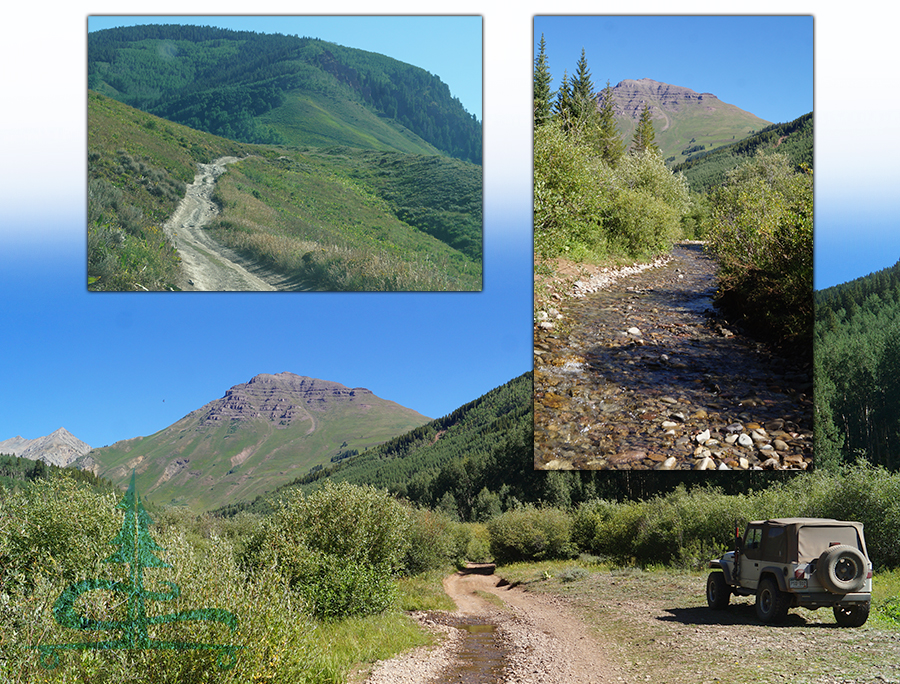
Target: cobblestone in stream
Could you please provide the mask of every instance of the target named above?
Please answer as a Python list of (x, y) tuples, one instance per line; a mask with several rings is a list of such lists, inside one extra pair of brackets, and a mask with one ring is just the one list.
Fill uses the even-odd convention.
[(555, 312), (541, 313), (535, 330), (534, 367), (535, 438), (534, 459), (536, 469), (808, 469), (813, 461), (811, 351), (786, 360), (719, 318), (711, 303), (716, 288), (715, 265), (698, 244), (677, 245), (668, 261), (612, 282), (576, 284), (574, 301)]

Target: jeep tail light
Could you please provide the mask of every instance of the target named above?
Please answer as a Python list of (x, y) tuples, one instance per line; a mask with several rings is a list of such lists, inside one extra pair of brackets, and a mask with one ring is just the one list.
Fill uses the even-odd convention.
[(809, 564), (805, 566), (796, 568), (794, 572), (795, 579), (807, 579), (808, 577), (807, 572), (809, 568)]

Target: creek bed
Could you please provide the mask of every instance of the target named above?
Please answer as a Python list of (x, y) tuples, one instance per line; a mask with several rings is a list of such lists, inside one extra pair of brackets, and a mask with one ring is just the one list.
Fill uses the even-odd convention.
[(812, 350), (798, 350), (790, 359), (779, 355), (722, 319), (712, 304), (716, 288), (715, 263), (698, 243), (677, 245), (665, 264), (619, 280), (601, 290), (574, 300), (561, 311), (567, 333), (535, 328), (534, 402), (535, 406), (534, 460), (536, 469), (781, 469), (806, 470), (812, 465)]

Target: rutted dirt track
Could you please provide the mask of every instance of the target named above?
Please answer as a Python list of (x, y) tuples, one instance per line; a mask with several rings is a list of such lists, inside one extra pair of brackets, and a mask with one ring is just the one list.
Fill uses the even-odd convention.
[[(900, 682), (900, 631), (873, 620), (857, 630), (836, 626), (831, 610), (792, 609), (783, 625), (768, 626), (758, 623), (751, 598), (734, 599), (727, 611), (711, 611), (705, 602), (705, 574), (624, 569), (587, 572), (568, 582), (562, 577), (529, 580), (530, 589), (503, 584), (496, 575), (456, 574), (446, 578), (443, 586), (459, 607), (455, 613), (421, 613), (414, 617), (427, 628), (443, 635), (438, 646), (421, 648), (378, 665), (365, 684), (560, 684), (593, 684), (620, 683), (681, 684), (783, 682), (802, 684), (879, 684)], [(472, 625), (495, 624), (494, 641), (470, 647)], [(492, 648), (500, 657), (497, 666), (483, 652)]]
[(182, 278), (178, 285), (182, 290), (207, 291), (265, 291), (307, 289), (291, 280), (245, 258), (237, 252), (222, 245), (208, 235), (204, 228), (218, 213), (218, 208), (211, 199), (216, 181), (227, 169), (227, 165), (239, 161), (238, 157), (222, 157), (208, 164), (200, 164), (193, 183), (187, 186), (186, 194), (164, 228), (174, 243), (182, 260)]
[[(420, 649), (380, 664), (366, 680), (367, 684), (452, 684), (456, 682), (494, 684), (605, 684), (619, 681), (616, 669), (604, 659), (604, 647), (598, 642), (597, 633), (576, 617), (561, 599), (530, 593), (502, 582), (494, 575), (455, 573), (444, 580), (444, 588), (457, 605), (456, 613), (422, 613), (414, 615), (421, 625), (445, 635), (440, 646)], [(488, 638), (471, 643), (481, 631), (473, 628), (488, 625), (494, 626)], [(503, 607), (490, 600), (486, 595), (494, 595), (502, 601)]]

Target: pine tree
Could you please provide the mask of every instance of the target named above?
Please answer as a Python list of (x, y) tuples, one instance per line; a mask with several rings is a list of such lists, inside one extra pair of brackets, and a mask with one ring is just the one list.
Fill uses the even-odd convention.
[(549, 69), (545, 49), (545, 40), (542, 33), (538, 56), (535, 60), (534, 75), (534, 99), (533, 103), (535, 128), (549, 121), (551, 114), (551, 91), (550, 87), (552, 79)]
[(654, 141), (655, 134), (649, 107), (646, 102), (640, 116), (639, 121), (632, 140), (632, 151), (635, 153), (640, 153), (648, 151), (658, 151), (658, 147)]
[(595, 96), (590, 71), (587, 64), (585, 51), (582, 47), (581, 56), (576, 65), (576, 73), (571, 79), (571, 87), (574, 117), (590, 125), (596, 111)]
[(608, 80), (606, 86), (601, 93), (597, 130), (595, 137), (598, 150), (601, 158), (610, 165), (616, 165), (624, 152), (623, 144), (618, 131), (615, 116), (613, 90)]
[(565, 70), (564, 74), (554, 105), (554, 114), (564, 131), (568, 131), (572, 125), (573, 119), (573, 110), (572, 95), (567, 73)]

